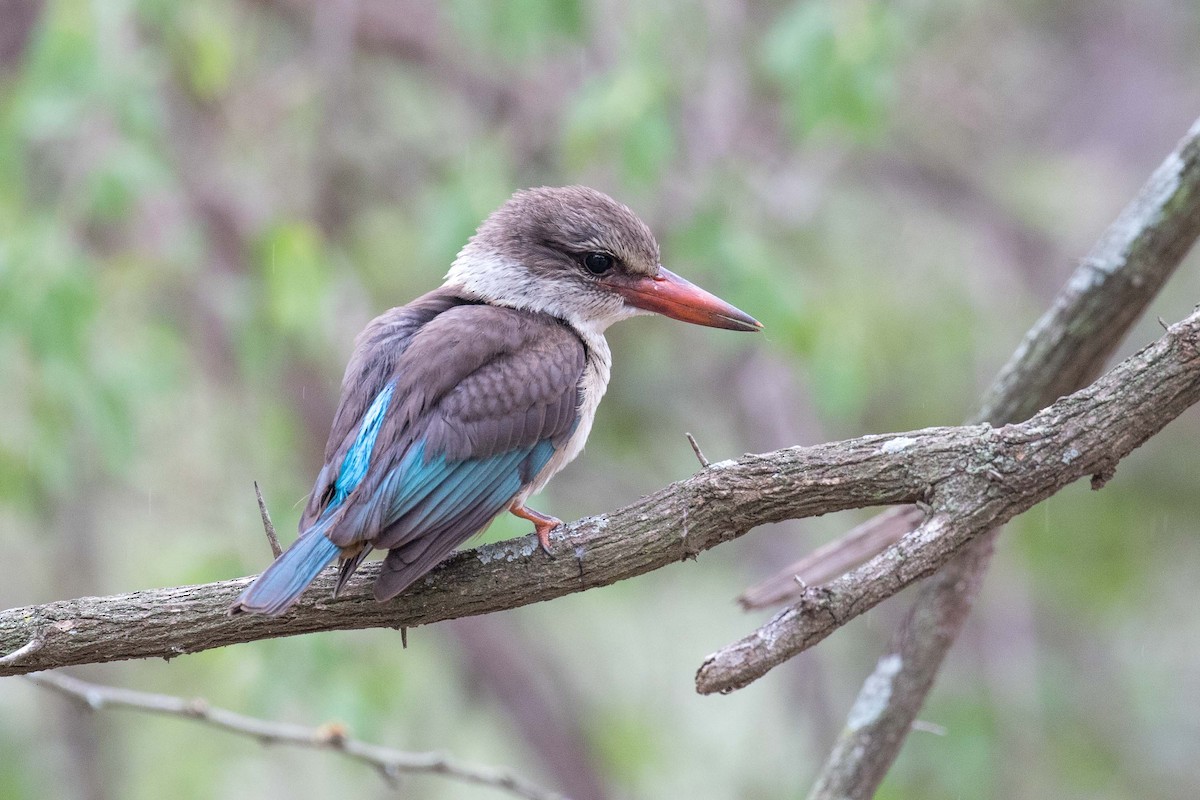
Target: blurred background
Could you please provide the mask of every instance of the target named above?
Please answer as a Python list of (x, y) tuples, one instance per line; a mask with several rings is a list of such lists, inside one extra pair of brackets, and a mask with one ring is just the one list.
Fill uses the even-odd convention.
[[(614, 377), (585, 454), (545, 491), (537, 508), (568, 520), (617, 507), (696, 470), (684, 432), (693, 432), (710, 458), (961, 421), (1067, 274), (1200, 113), (1200, 7), (1192, 0), (985, 3), (980, 0), (780, 0), (769, 2), (257, 0), (0, 0), (0, 607), (231, 578), (257, 572), (269, 562), (252, 490), (257, 479), (287, 541), (315, 473), (353, 335), (374, 315), (434, 287), (476, 224), (518, 187), (588, 183), (632, 205), (660, 236), (666, 264), (764, 321), (766, 334), (744, 337), (645, 317), (613, 328)], [(774, 798), (805, 793), (912, 592), (892, 600), (753, 686), (726, 698), (696, 696), (691, 678), (702, 657), (763, 621), (732, 602), (741, 590), (870, 515), (862, 512), (759, 529), (694, 561), (552, 603), (410, 631), (407, 651), (394, 631), (335, 633), (224, 648), (175, 660), (113, 664), (74, 671), (94, 681), (189, 696), (261, 717), (312, 725), (336, 720), (370, 741), (505, 766), (576, 798)], [(882, 798), (1176, 798), (1200, 786), (1200, 493), (1194, 464), (1200, 417), (1194, 409), (1126, 461), (1101, 493), (1075, 485), (1010, 525), (976, 609), (921, 717), (943, 731), (914, 733), (880, 792)], [(393, 797), (375, 772), (334, 756), (269, 748), (177, 720), (110, 711), (93, 716), (20, 680), (0, 681), (0, 798)], [(1122, 351), (1148, 342), (1200, 300), (1200, 258), (1193, 254)], [(500, 797), (497, 792), (429, 777), (406, 782), (409, 798)], [(505, 517), (485, 538), (524, 535), (528, 526)]]

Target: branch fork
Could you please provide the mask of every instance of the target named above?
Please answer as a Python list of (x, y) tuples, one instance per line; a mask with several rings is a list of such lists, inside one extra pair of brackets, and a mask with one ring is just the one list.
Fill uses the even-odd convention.
[(707, 657), (697, 673), (696, 686), (700, 693), (727, 692), (745, 686), (779, 664), (825, 639), (832, 631), (950, 561), (960, 549), (981, 534), (1004, 523), (1074, 481), (1092, 474), (1092, 486), (1097, 489), (1097, 476), (1111, 476), (1118, 461), (1155, 434), (1168, 422), (1200, 398), (1200, 311), (1171, 327), (1162, 339), (1132, 356), (1090, 387), (1062, 399), (1023, 423), (996, 428), (982, 425), (909, 434), (912, 472), (934, 487), (928, 501), (934, 511), (918, 527), (857, 568), (823, 586), (803, 588), (799, 602), (776, 615), (754, 633)]

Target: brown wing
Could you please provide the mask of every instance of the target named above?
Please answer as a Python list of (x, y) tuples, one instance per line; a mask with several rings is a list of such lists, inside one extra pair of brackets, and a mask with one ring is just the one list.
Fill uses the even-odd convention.
[[(490, 521), (539, 472), (574, 429), (586, 349), (573, 331), (553, 318), (505, 308), (461, 304), (442, 311), (409, 336), (400, 355), (391, 360), (391, 378), (376, 384), (375, 398), (387, 387), (391, 393), (370, 446), (369, 464), (351, 490), (345, 488), (346, 457), (358, 439), (358, 427), (352, 428), (325, 471), (330, 497), (341, 473), (343, 492), (329, 511), (335, 518), (326, 535), (341, 548), (363, 545), (392, 550), (375, 593), (383, 597), (393, 596)], [(381, 368), (363, 363), (359, 376), (378, 375)], [(362, 418), (375, 400), (356, 400)]]
[(335, 482), (350, 448), (357, 437), (364, 414), (382, 389), (393, 377), (397, 361), (406, 350), (419, 330), (443, 312), (474, 301), (452, 290), (438, 289), (414, 300), (407, 305), (390, 309), (371, 321), (356, 338), (354, 350), (344, 374), (341, 395), (325, 449), (324, 463), (317, 477), (299, 525), (301, 532), (310, 527), (327, 507), (333, 496)]

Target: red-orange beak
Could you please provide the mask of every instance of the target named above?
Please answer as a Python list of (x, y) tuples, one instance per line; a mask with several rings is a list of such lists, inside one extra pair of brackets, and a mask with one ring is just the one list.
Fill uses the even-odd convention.
[(619, 293), (630, 305), (675, 319), (699, 325), (742, 331), (759, 331), (763, 326), (758, 321), (712, 294), (660, 266), (657, 275), (614, 280), (609, 283), (613, 290)]

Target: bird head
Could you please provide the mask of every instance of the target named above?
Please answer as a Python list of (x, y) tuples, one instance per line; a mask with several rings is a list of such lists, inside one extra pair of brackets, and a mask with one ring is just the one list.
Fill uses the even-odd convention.
[(751, 332), (762, 328), (761, 324), (740, 310), (662, 267), (658, 243), (645, 223), (626, 206), (595, 190), (580, 185), (559, 188), (543, 187), (519, 191), (483, 222), (457, 257), (446, 277), (446, 284), (458, 286), (490, 303), (551, 314), (580, 328), (601, 331), (614, 322), (643, 313), (657, 313), (694, 324)]

